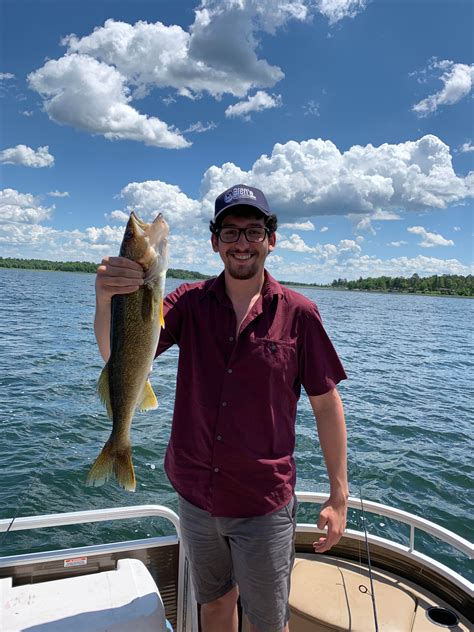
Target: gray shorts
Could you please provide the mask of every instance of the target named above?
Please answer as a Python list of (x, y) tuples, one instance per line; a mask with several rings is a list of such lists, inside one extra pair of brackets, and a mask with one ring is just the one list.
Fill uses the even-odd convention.
[(262, 516), (240, 519), (214, 517), (179, 496), (179, 514), (183, 544), (190, 564), (193, 583), (198, 603), (205, 604), (222, 597), (237, 584), (243, 610), (251, 623), (261, 632), (280, 632), (289, 620), (289, 608), (290, 576), (294, 558), (294, 546), (297, 502), (295, 497), (291, 499), (288, 505), (272, 513)]

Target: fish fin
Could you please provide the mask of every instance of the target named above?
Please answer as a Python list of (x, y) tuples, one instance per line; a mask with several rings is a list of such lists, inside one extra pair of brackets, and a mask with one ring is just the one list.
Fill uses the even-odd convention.
[(136, 482), (133, 465), (131, 457), (131, 446), (117, 453), (114, 443), (109, 439), (96, 460), (88, 474), (86, 481), (86, 486), (101, 486), (114, 475), (120, 485), (128, 491), (135, 491), (136, 486)]
[(106, 408), (109, 417), (111, 420), (113, 415), (110, 397), (109, 380), (109, 375), (108, 364), (106, 364), (103, 369), (99, 378), (97, 386), (97, 390), (100, 398)]
[(155, 394), (149, 380), (147, 380), (144, 387), (142, 394), (142, 398), (138, 405), (138, 407), (141, 412), (158, 408), (158, 402)]
[(163, 299), (161, 296), (159, 306), (159, 320), (160, 324), (163, 329), (165, 328), (165, 324), (163, 312)]

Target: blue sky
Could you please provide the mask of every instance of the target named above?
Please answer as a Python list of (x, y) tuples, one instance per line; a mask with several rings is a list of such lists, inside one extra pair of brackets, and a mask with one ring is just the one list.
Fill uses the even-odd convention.
[(473, 11), (471, 0), (298, 0), (111, 1), (0, 0), (2, 48), (0, 63), (1, 146), (0, 256), (98, 261), (107, 254), (117, 254), (127, 214), (134, 208), (143, 219), (152, 219), (158, 211), (164, 212), (171, 226), (171, 265), (216, 274), (222, 265), (210, 250), (208, 225), (215, 196), (234, 183), (250, 184), (262, 188), (279, 220), (277, 247), (268, 260), (268, 267), (277, 278), (326, 283), (338, 277), (456, 273), (472, 274), (474, 160), (472, 27)]

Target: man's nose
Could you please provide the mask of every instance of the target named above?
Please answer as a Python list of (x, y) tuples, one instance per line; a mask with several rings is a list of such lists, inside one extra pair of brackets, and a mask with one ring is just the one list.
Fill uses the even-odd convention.
[(247, 248), (248, 242), (243, 231), (241, 231), (239, 235), (239, 237), (236, 243), (238, 246)]

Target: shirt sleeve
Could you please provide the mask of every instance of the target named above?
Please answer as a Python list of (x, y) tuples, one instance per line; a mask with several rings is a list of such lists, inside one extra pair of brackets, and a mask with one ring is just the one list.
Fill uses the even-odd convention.
[(172, 346), (174, 343), (179, 345), (180, 339), (184, 312), (185, 312), (184, 306), (188, 284), (183, 284), (165, 297), (163, 303), (163, 311), (165, 323), (165, 327), (161, 329), (160, 336), (155, 356), (155, 358)]
[(308, 395), (321, 395), (333, 389), (342, 380), (348, 378), (336, 351), (324, 328), (319, 311), (315, 304), (311, 304), (304, 311), (301, 317), (302, 329), (299, 339), (298, 351), (300, 379)]

